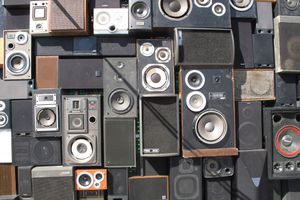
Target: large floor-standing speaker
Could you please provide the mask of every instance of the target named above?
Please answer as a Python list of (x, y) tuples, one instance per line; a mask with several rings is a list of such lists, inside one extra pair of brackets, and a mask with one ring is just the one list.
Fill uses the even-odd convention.
[(237, 151), (235, 137), (235, 112), (233, 94), (233, 82), (232, 69), (211, 69), (213, 68), (198, 69), (186, 67), (182, 67), (180, 74), (181, 78), (180, 82), (182, 127), (182, 141), (183, 157), (199, 157), (237, 155)]
[(140, 102), (140, 138), (141, 156), (158, 157), (179, 155), (180, 149), (179, 112), (178, 99), (177, 95), (173, 96), (169, 96), (141, 97)]
[(191, 159), (193, 158), (186, 159), (178, 157), (171, 157), (170, 160), (170, 199), (175, 200), (183, 200), (187, 199), (192, 200), (197, 200), (202, 199), (203, 192), (202, 191), (202, 159)]
[(34, 166), (21, 166), (17, 168), (17, 175), (18, 179), (17, 184), (18, 182), (18, 194), (23, 197), (32, 197), (32, 184), (31, 175), (31, 171), (33, 167)]
[(108, 196), (108, 200), (128, 200), (128, 169), (126, 168), (114, 168), (108, 170), (108, 192), (107, 190)]
[(135, 30), (141, 31), (145, 30), (144, 31), (148, 30), (148, 31), (152, 29), (152, 9), (151, 0), (129, 0), (129, 31), (137, 31)]

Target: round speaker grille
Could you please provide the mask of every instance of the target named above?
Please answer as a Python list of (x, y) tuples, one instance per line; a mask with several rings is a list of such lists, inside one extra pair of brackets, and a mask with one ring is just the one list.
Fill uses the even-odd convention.
[(167, 17), (172, 20), (180, 20), (188, 16), (192, 8), (192, 5), (191, 0), (159, 0), (159, 7), (163, 15)]
[(48, 108), (44, 108), (39, 111), (37, 115), (37, 119), (36, 119), (39, 124), (44, 127), (49, 127), (53, 125), (56, 121), (56, 115), (54, 111)]
[(202, 111), (205, 107), (207, 102), (206, 101), (206, 97), (201, 92), (197, 91), (193, 91), (188, 94), (186, 98), (186, 104), (189, 109), (194, 112), (198, 112)]
[(284, 0), (285, 7), (290, 10), (294, 10), (298, 9), (300, 5), (300, 1), (298, 0)]
[(207, 144), (215, 144), (221, 141), (226, 136), (227, 130), (227, 122), (223, 114), (216, 110), (208, 110), (199, 114), (196, 118), (194, 128), (196, 135), (199, 139), (201, 141)]
[(7, 125), (8, 121), (8, 117), (6, 113), (2, 112), (0, 112), (0, 128), (1, 128)]
[(212, 11), (214, 15), (218, 16), (222, 16), (226, 13), (226, 9), (224, 5), (225, 4), (219, 3), (215, 3), (212, 7)]
[(140, 47), (140, 51), (142, 55), (148, 57), (153, 55), (154, 51), (154, 46), (150, 43), (143, 43)]
[(157, 62), (162, 63), (166, 63), (170, 61), (171, 59), (171, 50), (169, 48), (163, 47), (159, 47), (161, 48), (157, 48), (155, 52), (155, 57)]
[(26, 44), (28, 40), (28, 33), (24, 32), (17, 32), (16, 35), (15, 40), (17, 44), (22, 45)]
[(78, 186), (81, 188), (86, 189), (91, 187), (93, 183), (93, 177), (90, 173), (86, 172), (81, 172), (83, 173), (80, 173), (77, 177), (76, 181)]
[(93, 154), (93, 147), (91, 143), (86, 139), (76, 139), (71, 145), (71, 152), (74, 158), (80, 160), (85, 160), (90, 158)]
[(188, 72), (185, 77), (185, 82), (188, 87), (189, 88), (193, 90), (198, 90), (202, 88), (204, 86), (205, 82), (205, 78), (202, 72), (201, 72), (197, 70), (192, 70)]
[(10, 74), (14, 75), (15, 76), (19, 76), (23, 75), (28, 72), (29, 68), (29, 62), (30, 64), (29, 57), (25, 52), (21, 51), (12, 51), (8, 53), (6, 59), (6, 68)]
[(293, 126), (285, 126), (278, 131), (276, 135), (276, 148), (277, 150), (282, 156), (287, 157), (293, 157), (297, 156), (300, 151), (300, 131), (297, 127)]
[(150, 9), (148, 5), (147, 7), (147, 4), (143, 2), (137, 2), (134, 4), (133, 5), (131, 9), (132, 15), (135, 17), (133, 18), (140, 19), (144, 19), (148, 17), (150, 13)]
[(170, 72), (168, 68), (164, 65), (160, 64), (153, 64), (155, 65), (150, 64), (143, 68), (142, 73), (143, 81), (142, 79), (142, 84), (144, 88), (148, 91), (164, 91), (169, 87), (170, 83)]
[(54, 154), (54, 150), (52, 144), (50, 142), (46, 141), (39, 141), (34, 147), (35, 156), (39, 161), (44, 162), (51, 160)]
[(238, 11), (245, 11), (249, 10), (252, 6), (254, 2), (254, 0), (230, 0), (230, 3), (231, 7)]
[(130, 111), (133, 105), (133, 97), (127, 90), (121, 89), (117, 89), (111, 93), (108, 100), (109, 105), (113, 112), (120, 114), (122, 114), (126, 113)]

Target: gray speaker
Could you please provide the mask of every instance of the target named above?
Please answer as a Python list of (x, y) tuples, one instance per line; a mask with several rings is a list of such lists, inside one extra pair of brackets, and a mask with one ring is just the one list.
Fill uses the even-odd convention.
[[(0, 78), (0, 85), (1, 89), (0, 94), (0, 99), (27, 99), (32, 97), (32, 92), (34, 85), (34, 80), (23, 80), (9, 81), (5, 81)], [(0, 71), (0, 77), (2, 77), (2, 71)], [(13, 91), (15, 92), (10, 92)]]
[(129, 31), (141, 31), (146, 30), (150, 31), (152, 28), (152, 11), (151, 0), (129, 0), (129, 6), (128, 4), (129, 14)]
[(18, 179), (17, 184), (18, 182), (18, 194), (23, 197), (31, 197), (32, 195), (32, 186), (31, 175), (31, 171), (33, 167), (34, 166), (21, 166), (17, 168), (18, 171), (17, 175)]

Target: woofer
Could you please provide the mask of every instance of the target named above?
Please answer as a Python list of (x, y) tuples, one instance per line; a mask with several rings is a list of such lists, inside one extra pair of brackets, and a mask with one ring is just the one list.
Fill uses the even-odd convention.
[(150, 13), (150, 9), (149, 6), (148, 6), (143, 2), (137, 2), (132, 6), (131, 11), (131, 12), (134, 17), (134, 18), (139, 19), (144, 19), (148, 17)]
[(91, 187), (93, 183), (93, 176), (89, 173), (87, 172), (83, 172), (79, 174), (76, 180), (77, 183), (81, 188), (86, 189)]
[(143, 87), (148, 91), (165, 91), (170, 85), (170, 72), (168, 68), (164, 65), (160, 64), (154, 64), (156, 65), (150, 64), (143, 68), (142, 73), (142, 78), (143, 76), (142, 83)]
[(205, 78), (202, 72), (201, 72), (197, 70), (192, 70), (188, 72), (185, 77), (185, 83), (188, 87), (189, 88), (193, 90), (198, 90), (202, 88), (204, 86), (205, 82)]
[(159, 6), (162, 13), (162, 14), (171, 19), (176, 20), (180, 20), (188, 16), (188, 15), (192, 8), (192, 5), (191, 0), (159, 0)]
[(156, 61), (160, 63), (166, 63), (170, 61), (171, 59), (171, 50), (168, 48), (164, 47), (160, 47), (156, 49), (155, 54)]
[(122, 114), (126, 113), (130, 111), (133, 105), (133, 97), (127, 90), (123, 89), (117, 89), (110, 94), (108, 101), (108, 103), (112, 110), (116, 113)]
[(206, 103), (206, 98), (203, 93), (202, 93), (198, 91), (193, 91), (188, 94), (186, 98), (186, 104), (189, 109), (194, 112), (198, 112), (202, 111), (205, 107), (207, 102)]
[(294, 157), (298, 155), (300, 151), (300, 131), (297, 127), (293, 126), (285, 126), (278, 131), (276, 135), (276, 149), (282, 156), (287, 157)]
[(54, 111), (48, 108), (44, 108), (39, 111), (37, 115), (37, 119), (36, 119), (39, 124), (44, 127), (49, 127), (53, 125), (56, 121), (56, 115)]
[(92, 157), (94, 149), (93, 150), (93, 146), (87, 139), (83, 138), (77, 138), (79, 139), (75, 139), (70, 145), (70, 149), (72, 157), (77, 160), (80, 161), (85, 162), (83, 161), (88, 160)]
[(242, 11), (246, 11), (251, 8), (254, 2), (254, 0), (230, 0), (230, 4), (235, 10)]
[(5, 65), (10, 74), (17, 76), (23, 75), (27, 73), (30, 67), (30, 64), (29, 57), (25, 52), (21, 51), (12, 51), (8, 53), (6, 57)]

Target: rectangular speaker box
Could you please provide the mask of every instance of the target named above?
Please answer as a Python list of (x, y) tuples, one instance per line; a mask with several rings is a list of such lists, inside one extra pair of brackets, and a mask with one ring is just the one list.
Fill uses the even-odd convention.
[(16, 175), (15, 166), (11, 164), (0, 164), (0, 195), (13, 195), (17, 194), (16, 187)]
[(257, 9), (256, 0), (250, 0), (246, 2), (239, 2), (230, 0), (230, 4), (231, 10), (230, 8), (231, 17), (234, 18), (241, 18), (249, 20), (256, 20), (257, 16)]
[[(4, 81), (0, 78), (0, 89), (1, 87), (0, 94), (0, 99), (27, 99), (31, 97), (32, 95), (32, 90), (34, 86), (34, 81), (32, 80)], [(2, 77), (1, 75), (2, 73), (0, 69), (0, 71), (0, 77)]]
[[(0, 129), (0, 138), (1, 136), (0, 145), (0, 163), (12, 163), (12, 136), (11, 129)], [(9, 122), (11, 118), (7, 119), (5, 115), (1, 116), (3, 113), (2, 114), (0, 110), (0, 118), (1, 120), (3, 116), (4, 118), (2, 119), (7, 120), (9, 120)]]
[(263, 137), (262, 132), (262, 103), (260, 102), (238, 102), (236, 103), (237, 107), (237, 119), (236, 123), (237, 127), (238, 149), (240, 150), (263, 149), (262, 142)]
[(300, 16), (300, 6), (298, 1), (295, 1), (289, 2), (285, 0), (277, 0), (276, 7), (275, 5), (274, 12), (276, 17), (279, 16)]
[(71, 37), (39, 37), (33, 39), (34, 53), (34, 55), (39, 56), (72, 56), (73, 54), (73, 38)]
[(249, 20), (232, 19), (232, 27), (234, 38), (235, 50), (234, 67), (237, 68), (253, 68), (254, 66), (254, 58), (253, 54), (255, 50), (253, 47), (252, 28), (252, 24)]
[(266, 137), (266, 145), (268, 153), (267, 157), (268, 159), (268, 175), (269, 179), (278, 179), (282, 180), (287, 179), (295, 179), (300, 177), (300, 157), (298, 149), (299, 149), (299, 138), (298, 133), (300, 128), (299, 123), (300, 109), (295, 107), (273, 107), (271, 108), (264, 108), (264, 115), (263, 119), (264, 129), (264, 133)]
[(174, 9), (173, 6), (172, 1), (158, 0), (160, 1), (152, 1), (153, 16), (153, 27), (158, 28), (166, 28), (183, 27), (192, 28), (196, 27), (203, 28), (231, 28), (231, 22), (230, 5), (229, 1), (212, 0), (210, 1), (188, 1), (186, 0), (178, 2), (178, 8)]
[[(107, 190), (107, 169), (95, 168), (81, 168), (75, 170), (75, 176), (74, 180), (76, 180), (75, 185), (75, 190), (78, 191), (103, 191)], [(90, 181), (90, 184), (87, 185), (85, 184), (87, 179), (91, 180)]]
[[(175, 29), (175, 64), (178, 65), (192, 66), (190, 65), (199, 66), (209, 66), (228, 67), (232, 67), (234, 60), (234, 41), (233, 34), (231, 29)], [(197, 21), (203, 21), (201, 20), (194, 20)], [(194, 50), (197, 49), (197, 51)]]
[(136, 38), (133, 36), (117, 36), (119, 37), (111, 36), (100, 36), (102, 37), (98, 37), (98, 53), (99, 55), (104, 57), (113, 56), (135, 56), (136, 54)]
[(104, 119), (104, 163), (105, 167), (132, 167), (136, 166), (136, 123), (135, 119), (129, 119), (123, 118), (125, 119)]
[(58, 56), (36, 56), (36, 85), (37, 89), (43, 89), (58, 88), (58, 60), (59, 60)]
[(246, 199), (257, 200), (262, 200), (277, 199), (275, 194), (278, 193), (280, 194), (280, 182), (268, 180), (267, 169), (267, 150), (263, 149), (259, 150), (251, 150), (239, 151), (239, 156), (236, 162), (236, 171), (233, 180), (233, 200), (242, 200)]
[(178, 157), (171, 157), (170, 160), (170, 199), (175, 200), (184, 200), (182, 199), (197, 200), (202, 199), (203, 192), (202, 187), (203, 182), (202, 179), (202, 159), (186, 159)]
[[(21, 7), (19, 8), (7, 8), (3, 10), (5, 19), (4, 17), (3, 23), (5, 24), (5, 30), (9, 30), (24, 29), (28, 29), (29, 25), (30, 13), (30, 9), (26, 8), (27, 7), (23, 8)], [(9, 1), (11, 0), (6, 0)]]
[(12, 131), (13, 135), (15, 135), (19, 133), (32, 133), (34, 130), (33, 123), (33, 119), (32, 100), (30, 99), (24, 99), (22, 100), (12, 100), (11, 103), (11, 113), (12, 119), (11, 117), (12, 125)]
[(256, 28), (256, 33), (267, 33), (272, 34), (274, 29), (273, 24), (273, 12), (272, 3), (270, 2), (257, 2), (257, 20), (255, 28)]
[(273, 38), (273, 34), (268, 34), (254, 34), (252, 35), (253, 39), (253, 50), (254, 66), (257, 67), (274, 67), (274, 53)]
[(64, 89), (103, 89), (103, 63), (102, 59), (98, 58), (61, 58), (58, 62), (58, 87)]
[[(0, 38), (0, 69), (4, 68), (3, 67), (4, 61), (4, 39), (2, 38)], [(1, 32), (1, 27), (0, 30)]]
[(31, 175), (31, 171), (33, 167), (34, 166), (21, 166), (17, 168), (18, 186), (18, 194), (23, 197), (31, 197), (32, 195), (32, 186)]
[(4, 129), (11, 129), (11, 117), (12, 119), (11, 112), (11, 101), (9, 100), (0, 100), (0, 131)]
[(31, 0), (2, 0), (2, 6), (7, 7), (5, 8), (11, 7), (15, 8), (20, 7), (29, 7), (30, 1)]
[(74, 37), (73, 42), (73, 55), (76, 56), (94, 56), (98, 55), (97, 48), (97, 37), (91, 36), (87, 36), (89, 37)]
[(107, 196), (108, 200), (128, 200), (128, 169), (126, 168), (112, 168), (108, 169), (108, 187)]
[(274, 20), (274, 41), (275, 69), (277, 73), (299, 73), (300, 69), (300, 59), (298, 55), (299, 51), (297, 47), (299, 45), (300, 25), (300, 16), (277, 16)]
[(105, 58), (103, 68), (103, 83), (105, 86), (103, 91), (104, 95), (104, 118), (137, 118), (137, 98), (138, 94), (137, 89), (137, 69), (136, 58), (123, 58), (119, 58)]
[(276, 100), (275, 105), (278, 106), (295, 106), (297, 101), (297, 75), (291, 74), (275, 74), (276, 96)]
[(151, 0), (129, 0), (129, 6), (128, 4), (129, 14), (129, 31), (150, 31), (152, 28), (152, 9)]
[(300, 186), (299, 188), (300, 181), (298, 180), (290, 180), (286, 181), (282, 181), (282, 200), (290, 200), (299, 199), (300, 197)]
[(95, 0), (95, 8), (120, 8), (121, 4), (121, 0)]
[(148, 176), (164, 175), (168, 175), (169, 173), (169, 157), (144, 157), (142, 159), (143, 175)]
[(203, 161), (203, 174), (204, 178), (208, 179), (211, 178), (217, 178), (228, 177), (233, 176), (234, 172), (234, 166), (233, 157), (211, 157), (209, 158), (204, 158)]
[(30, 34), (34, 36), (48, 36), (49, 34), (49, 18), (51, 11), (49, 5), (49, 1), (47, 0), (43, 0), (45, 1), (30, 1)]
[(137, 40), (137, 52), (138, 74), (138, 89), (141, 96), (149, 94), (157, 95), (158, 94), (174, 94), (175, 92), (174, 68), (173, 41), (169, 39), (145, 39), (141, 40)]
[[(174, 96), (167, 96), (145, 97), (141, 97), (139, 105), (140, 111), (140, 140), (141, 156), (152, 157), (162, 157), (175, 156), (180, 154), (180, 146), (179, 115), (178, 96), (176, 95)], [(164, 138), (163, 140), (160, 138)]]
[[(182, 67), (180, 74), (180, 84), (179, 92), (181, 96), (181, 113), (182, 143), (183, 157), (199, 157), (226, 156), (237, 155), (238, 151), (236, 147), (235, 130), (235, 126), (233, 82), (233, 76), (232, 69), (214, 69), (210, 68), (202, 69), (198, 69), (187, 67)], [(209, 127), (219, 127), (210, 129), (212, 128)]]
[(205, 200), (214, 200), (218, 199), (227, 200), (231, 200), (231, 178), (215, 178), (213, 179), (206, 179), (205, 182)]
[(245, 70), (243, 69), (239, 69), (234, 71), (235, 89), (235, 100), (240, 101), (262, 101), (275, 100), (275, 86), (274, 70), (270, 69), (265, 69), (253, 70), (249, 69)]
[(56, 199), (58, 197), (65, 200), (74, 200), (77, 198), (74, 189), (73, 167), (67, 166), (48, 166), (44, 167), (36, 167), (32, 169), (32, 180), (33, 192), (34, 200)]
[(31, 165), (35, 166), (52, 165), (59, 165), (62, 163), (61, 154), (62, 154), (61, 149), (61, 138), (56, 138), (52, 137), (46, 138), (47, 137), (41, 138), (35, 138), (30, 135), (20, 134), (13, 137), (12, 140), (12, 144), (13, 164), (17, 166), (26, 166)]
[(133, 177), (129, 177), (129, 199), (132, 200), (139, 200), (144, 199), (142, 200), (165, 199), (169, 199), (169, 177), (167, 176), (137, 176)]

